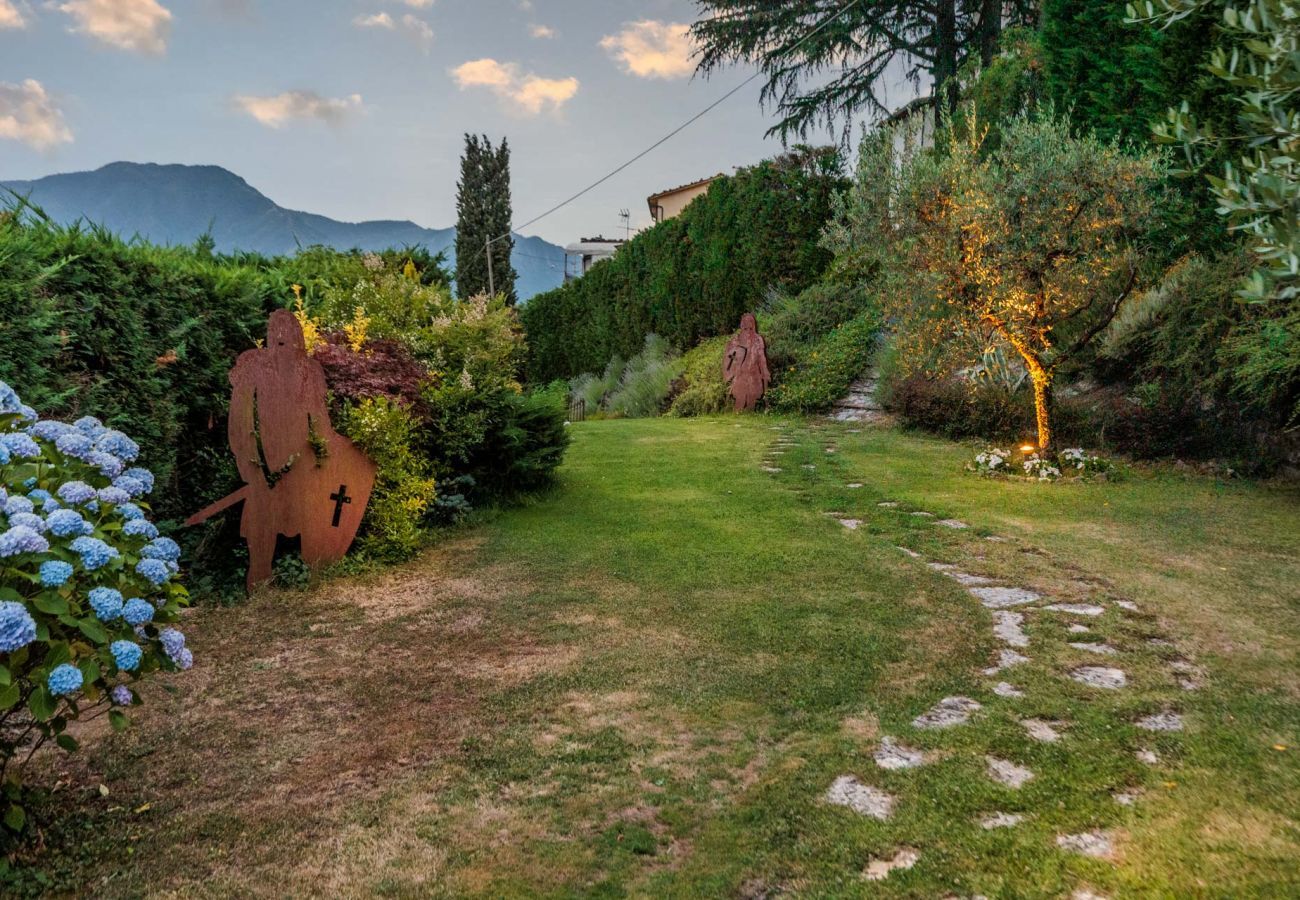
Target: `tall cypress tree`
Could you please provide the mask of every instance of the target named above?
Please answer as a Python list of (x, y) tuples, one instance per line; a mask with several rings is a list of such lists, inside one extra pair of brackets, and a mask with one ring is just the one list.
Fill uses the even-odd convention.
[(510, 304), (516, 303), (516, 275), (510, 259), (514, 244), (510, 232), (512, 209), (510, 192), (509, 147), (505, 138), (496, 149), (488, 137), (466, 134), (457, 198), (456, 273), (457, 293), (462, 299), (489, 292), (487, 241), (494, 238), (491, 248), (492, 278), (497, 293), (504, 295)]

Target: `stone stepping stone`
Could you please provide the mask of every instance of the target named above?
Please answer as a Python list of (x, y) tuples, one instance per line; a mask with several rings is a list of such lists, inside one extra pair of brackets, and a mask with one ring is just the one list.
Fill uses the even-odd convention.
[(1034, 778), (1034, 773), (1026, 768), (1009, 761), (990, 756), (986, 757), (988, 775), (991, 779), (1012, 789), (1019, 789), (1026, 783)]
[(1159, 765), (1161, 761), (1159, 755), (1154, 751), (1147, 749), (1135, 750), (1135, 757), (1141, 762), (1147, 765), (1154, 766)]
[(1105, 608), (1101, 606), (1090, 604), (1051, 604), (1042, 608), (1045, 610), (1092, 617), (1100, 616), (1105, 612)]
[(981, 586), (994, 584), (996, 580), (985, 576), (978, 575), (957, 571), (945, 573), (949, 577), (955, 580), (960, 584), (967, 587)]
[(1131, 806), (1135, 805), (1142, 795), (1141, 789), (1135, 789), (1130, 790), (1113, 792), (1112, 796), (1116, 803), (1122, 806)]
[(1086, 666), (1075, 670), (1071, 674), (1071, 678), (1080, 683), (1093, 687), (1107, 689), (1119, 689), (1127, 684), (1126, 674), (1121, 670), (1113, 667)]
[(771, 474), (776, 474), (782, 472), (782, 469), (778, 467), (767, 466), (763, 466), (762, 469), (763, 472)]
[(877, 506), (883, 508), (896, 508), (899, 506), (899, 502), (889, 501), (878, 502)]
[(1033, 603), (1041, 599), (1040, 595), (1032, 591), (1020, 588), (996, 587), (979, 587), (970, 589), (969, 593), (976, 597), (988, 609), (1001, 609)]
[(913, 558), (921, 558), (921, 554), (915, 551), (902, 547), (895, 547), (900, 551), (906, 555)]
[(981, 704), (974, 700), (963, 696), (944, 697), (929, 710), (915, 718), (912, 723), (913, 727), (924, 730), (941, 729), (966, 724), (973, 713), (981, 709)]
[(849, 489), (860, 489), (865, 486), (861, 483), (850, 483), (845, 486)]
[(1163, 638), (1149, 638), (1147, 641), (1148, 645), (1159, 648), (1172, 648), (1176, 645), (1173, 642)]
[(837, 452), (837, 448), (827, 447), (824, 452), (828, 454), (833, 454)]
[(899, 850), (892, 859), (872, 859), (863, 873), (863, 878), (869, 881), (880, 881), (888, 878), (891, 873), (898, 870), (906, 870), (913, 867), (920, 857), (919, 851), (909, 848), (904, 848)]
[(1019, 824), (1025, 820), (1026, 816), (1022, 814), (1014, 814), (1000, 812), (984, 817), (980, 822), (981, 828), (985, 830), (995, 830), (995, 829), (1012, 827)]
[(1070, 900), (1112, 900), (1109, 896), (1097, 893), (1088, 889), (1079, 888), (1075, 890), (1070, 896)]
[(1002, 697), (1015, 698), (1024, 696), (1023, 692), (1009, 683), (1004, 681), (996, 684), (993, 688), (993, 692), (997, 695)]
[(1160, 713), (1149, 715), (1140, 719), (1135, 723), (1138, 727), (1148, 731), (1157, 732), (1180, 732), (1185, 728), (1181, 714), (1166, 711)]
[(806, 470), (815, 470), (816, 466), (812, 464), (805, 464), (800, 467)]
[(842, 518), (837, 520), (843, 527), (849, 530), (855, 530), (862, 524), (862, 520), (850, 518)]
[(927, 562), (927, 567), (935, 571), (944, 572), (956, 569), (956, 566), (952, 564), (936, 562)]
[(1071, 623), (1068, 628), (1068, 632), (1078, 634), (1091, 632), (1091, 629), (1084, 625), (1077, 623)]
[(959, 520), (951, 519), (943, 519), (936, 521), (936, 525), (956, 530), (961, 530), (969, 528), (967, 524)]
[(986, 541), (998, 543), (1005, 543), (1008, 541), (1005, 537), (994, 535), (990, 535), (985, 537)]
[(1051, 743), (1059, 742), (1061, 735), (1053, 725), (1060, 727), (1060, 723), (1051, 723), (1038, 719), (1028, 719), (1020, 721), (1030, 738), (1040, 742)]
[(919, 767), (924, 764), (924, 752), (897, 742), (893, 737), (887, 736), (882, 739), (879, 747), (874, 754), (874, 760), (880, 768), (888, 770), (901, 770)]
[(1117, 655), (1119, 652), (1117, 648), (1104, 643), (1080, 642), (1070, 642), (1069, 647), (1099, 655)]
[(994, 621), (994, 634), (1001, 640), (1014, 647), (1029, 647), (1029, 639), (1022, 629), (1024, 618), (1023, 614), (1002, 610), (993, 613)]
[(1105, 833), (1097, 831), (1066, 835), (1058, 835), (1056, 841), (1057, 845), (1065, 850), (1096, 858), (1105, 858), (1110, 856), (1113, 851), (1111, 840)]
[(924, 517), (933, 518), (935, 514), (928, 512), (920, 511), (916, 511), (909, 514), (914, 517)]
[(987, 676), (995, 675), (1002, 671), (1030, 661), (1029, 658), (1012, 650), (1006, 649), (1002, 649), (999, 653), (999, 661), (995, 666), (984, 669), (982, 673)]
[(861, 815), (884, 821), (891, 817), (895, 801), (892, 796), (878, 789), (861, 783), (855, 776), (843, 775), (835, 779), (827, 791), (825, 797), (825, 801), (833, 805), (846, 807)]
[(1115, 605), (1127, 611), (1136, 613), (1140, 611), (1139, 607), (1133, 602), (1125, 600), (1114, 600)]

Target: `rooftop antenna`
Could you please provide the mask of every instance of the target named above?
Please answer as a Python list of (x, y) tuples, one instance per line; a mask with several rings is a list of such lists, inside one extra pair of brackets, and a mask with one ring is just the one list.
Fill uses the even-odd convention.
[(630, 240), (630, 210), (626, 208), (620, 209), (619, 216), (623, 221), (625, 232), (625, 240)]

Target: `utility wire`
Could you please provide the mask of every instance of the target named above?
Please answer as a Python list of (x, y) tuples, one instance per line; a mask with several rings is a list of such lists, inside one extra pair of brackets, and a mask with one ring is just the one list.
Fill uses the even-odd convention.
[[(625, 170), (702, 118), (763, 74), (761, 68), (698, 113), (628, 160), (586, 187), (537, 216), (517, 226), (512, 226), (510, 231), (488, 241), (488, 246), (496, 242), (510, 237), (512, 233), (520, 231), (558, 211)], [(834, 21), (862, 0), (850, 0), (846, 4), (828, 16), (814, 29), (789, 48), (790, 53), (821, 32)]]

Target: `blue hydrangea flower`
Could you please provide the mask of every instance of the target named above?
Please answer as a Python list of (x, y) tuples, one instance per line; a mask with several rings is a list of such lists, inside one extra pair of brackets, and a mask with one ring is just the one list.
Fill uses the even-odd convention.
[(165, 627), (160, 629), (158, 637), (167, 656), (175, 662), (181, 650), (185, 648), (185, 638), (182, 632), (172, 627)]
[(96, 438), (106, 430), (100, 421), (96, 418), (92, 416), (85, 416), (75, 421), (73, 424), (76, 429), (84, 435), (91, 438)]
[(62, 505), (57, 499), (51, 496), (42, 501), (40, 507), (43, 512), (48, 514), (49, 513), (61, 509)]
[(87, 456), (86, 461), (97, 468), (103, 476), (111, 479), (117, 477), (124, 470), (124, 464), (122, 460), (112, 454), (98, 450), (92, 450)]
[(152, 539), (158, 536), (158, 530), (153, 524), (141, 517), (127, 521), (122, 528), (122, 534), (126, 536), (135, 537), (144, 537), (147, 539)]
[(12, 526), (25, 526), (42, 533), (46, 531), (47, 525), (46, 521), (39, 516), (33, 513), (18, 513), (9, 517), (9, 524)]
[(11, 455), (4, 444), (0, 443), (0, 466), (7, 465), (11, 462)]
[(129, 502), (131, 495), (125, 490), (119, 487), (113, 486), (98, 489), (97, 495), (99, 500), (105, 503), (116, 504)]
[(179, 669), (183, 671), (188, 670), (193, 666), (193, 656), (190, 648), (182, 648), (179, 652), (175, 661)]
[(123, 614), (123, 598), (120, 592), (114, 589), (106, 587), (96, 587), (89, 592), (88, 597), (91, 606), (100, 620), (106, 622), (112, 621)]
[(0, 652), (10, 653), (24, 647), (36, 640), (36, 624), (26, 607), (21, 603), (14, 601), (2, 601), (0, 605)]
[(41, 457), (42, 453), (40, 446), (27, 434), (22, 432), (8, 432), (0, 435), (0, 444), (4, 445), (13, 457), (33, 459)]
[(122, 609), (122, 616), (127, 623), (133, 626), (142, 625), (152, 620), (154, 613), (154, 608), (149, 602), (140, 598), (132, 598), (126, 602)]
[(158, 559), (167, 562), (176, 562), (180, 556), (180, 548), (176, 542), (170, 538), (160, 537), (153, 540), (141, 550), (141, 556), (145, 558)]
[(74, 429), (65, 423), (53, 420), (44, 420), (31, 425), (27, 430), (33, 437), (52, 442), (66, 434), (75, 433)]
[(124, 521), (130, 521), (143, 518), (144, 514), (142, 510), (136, 505), (131, 503), (123, 503), (116, 506), (116, 512)]
[(91, 534), (94, 530), (92, 525), (83, 518), (80, 513), (69, 509), (59, 509), (48, 514), (45, 521), (49, 531), (57, 537), (65, 538)]
[(81, 688), (84, 680), (81, 671), (75, 666), (65, 663), (54, 668), (50, 673), (47, 679), (47, 685), (51, 694), (55, 696), (62, 696), (74, 693)]
[(37, 488), (29, 491), (27, 496), (35, 503), (43, 503), (51, 498), (52, 496), (49, 491), (41, 488)]
[(97, 500), (92, 500), (85, 505), (87, 510), (92, 513), (98, 513), (100, 508)]
[(21, 513), (30, 513), (34, 511), (35, 506), (31, 500), (25, 497), (15, 495), (7, 498), (4, 504), (3, 511), (6, 515), (11, 516)]
[(105, 430), (95, 440), (95, 449), (112, 455), (125, 462), (132, 462), (139, 456), (139, 448), (138, 444), (122, 432), (114, 430)]
[(123, 491), (130, 497), (136, 497), (141, 496), (146, 493), (144, 483), (125, 473), (113, 480), (112, 488)]
[(64, 455), (84, 461), (88, 461), (93, 451), (93, 445), (91, 439), (80, 431), (74, 431), (63, 434), (55, 439), (55, 448)]
[(66, 503), (75, 505), (86, 504), (97, 496), (94, 488), (82, 481), (72, 481), (62, 484), (56, 491), (57, 496)]
[(38, 414), (34, 408), (28, 405), (22, 404), (19, 408), (18, 412), (21, 417), (28, 422), (35, 423), (39, 418)]
[(137, 573), (148, 580), (156, 587), (165, 583), (170, 578), (171, 573), (164, 561), (146, 558), (140, 560), (135, 569)]
[(79, 554), (82, 562), (86, 569), (92, 571), (100, 568), (119, 556), (118, 551), (97, 538), (82, 536), (72, 541), (69, 548)]
[(0, 414), (18, 412), (22, 404), (19, 395), (6, 383), (0, 380)]
[(7, 531), (0, 533), (0, 558), (10, 557), (25, 553), (43, 553), (49, 550), (49, 543), (42, 535), (30, 527), (19, 525), (10, 527)]
[(59, 587), (65, 584), (73, 574), (73, 569), (72, 565), (61, 560), (50, 560), (42, 563), (39, 569), (40, 581), (43, 587)]
[(139, 645), (127, 640), (113, 641), (109, 648), (118, 668), (123, 671), (133, 671), (138, 667), (142, 657), (142, 650)]
[(110, 698), (115, 705), (124, 706), (132, 705), (133, 697), (131, 690), (125, 685), (116, 685), (110, 692)]
[(152, 493), (155, 485), (155, 476), (150, 470), (142, 467), (134, 467), (124, 471), (123, 476), (132, 478), (142, 483), (146, 494)]

